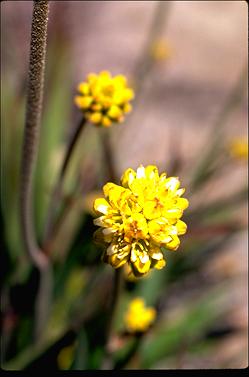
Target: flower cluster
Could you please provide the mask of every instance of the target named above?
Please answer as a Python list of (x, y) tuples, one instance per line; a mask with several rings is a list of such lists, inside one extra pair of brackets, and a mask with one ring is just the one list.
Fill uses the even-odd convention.
[(157, 167), (150, 165), (145, 168), (141, 165), (136, 172), (132, 169), (127, 169), (124, 173), (121, 179), (121, 186), (113, 183), (108, 183), (103, 187), (103, 191), (106, 198), (99, 198), (94, 201), (94, 209), (98, 216), (94, 221), (94, 224), (101, 227), (95, 232), (95, 240), (105, 245), (105, 250), (103, 256), (104, 262), (111, 264), (114, 268), (118, 268), (128, 263), (136, 277), (140, 277), (149, 272), (151, 268), (162, 269), (166, 263), (161, 247), (164, 247), (170, 250), (175, 250), (179, 247), (180, 243), (179, 235), (183, 235), (187, 231), (187, 226), (181, 219), (184, 209), (188, 208), (188, 200), (181, 197), (185, 190), (180, 188), (180, 180), (176, 177), (166, 177), (166, 173), (159, 175)]
[(126, 78), (122, 75), (118, 75), (114, 77), (107, 71), (101, 71), (99, 75), (92, 73), (87, 76), (87, 81), (79, 84), (78, 89), (79, 94), (75, 98), (76, 105), (84, 112), (86, 119), (98, 126), (109, 127), (115, 122), (123, 122), (125, 114), (130, 112), (132, 108), (129, 102), (134, 98), (134, 93), (132, 89), (128, 87)]
[(130, 302), (129, 307), (124, 317), (125, 326), (128, 332), (132, 333), (143, 332), (147, 331), (148, 329), (155, 320), (156, 316), (156, 311), (154, 308), (150, 307), (145, 307), (145, 303), (143, 299), (138, 297), (134, 299)]

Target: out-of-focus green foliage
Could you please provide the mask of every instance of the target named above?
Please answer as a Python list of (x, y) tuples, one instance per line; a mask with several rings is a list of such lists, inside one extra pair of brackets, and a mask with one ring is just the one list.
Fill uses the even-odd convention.
[[(41, 236), (48, 207), (51, 191), (57, 177), (61, 161), (61, 158), (64, 147), (64, 142), (69, 131), (71, 103), (71, 79), (69, 75), (70, 69), (69, 65), (70, 61), (67, 51), (55, 49), (51, 46), (51, 52), (48, 61), (48, 72), (45, 89), (44, 111), (40, 136), (40, 141), (38, 157), (35, 180), (35, 211), (37, 228), (39, 236)], [(57, 54), (52, 53), (57, 50)]]

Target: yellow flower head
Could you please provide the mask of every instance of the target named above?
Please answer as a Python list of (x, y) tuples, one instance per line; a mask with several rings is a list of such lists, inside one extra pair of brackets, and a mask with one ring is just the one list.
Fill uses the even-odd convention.
[(124, 317), (125, 326), (128, 332), (134, 333), (139, 332), (144, 332), (148, 330), (148, 329), (155, 320), (156, 316), (156, 311), (154, 308), (150, 307), (145, 307), (145, 303), (143, 299), (138, 297), (134, 299), (130, 302), (129, 307)]
[(94, 201), (94, 210), (100, 216), (94, 220), (94, 224), (101, 227), (95, 233), (95, 241), (106, 246), (103, 256), (104, 262), (111, 264), (114, 268), (118, 268), (128, 262), (133, 272), (136, 277), (142, 276), (147, 273), (152, 268), (160, 269), (164, 267), (166, 263), (160, 247), (165, 247), (171, 250), (176, 250), (180, 244), (179, 235), (183, 235), (187, 229), (186, 224), (180, 220), (183, 214), (184, 209), (188, 208), (188, 200), (181, 197), (185, 190), (179, 188), (180, 182), (177, 177), (166, 177), (166, 173), (159, 175), (157, 167), (150, 165), (145, 168), (141, 165), (136, 172), (132, 169), (127, 169), (124, 173), (121, 179), (121, 186), (113, 183), (108, 183), (103, 187), (103, 191), (106, 198), (99, 198)]
[(246, 160), (248, 159), (248, 141), (243, 138), (236, 138), (230, 143), (229, 147), (230, 155), (234, 158)]
[(125, 114), (131, 111), (132, 107), (129, 102), (134, 98), (134, 93), (132, 89), (128, 87), (126, 78), (122, 75), (118, 75), (114, 77), (107, 71), (101, 71), (99, 75), (92, 73), (87, 76), (87, 82), (81, 82), (78, 86), (79, 95), (75, 96), (75, 103), (84, 113), (86, 118), (92, 123), (98, 126), (109, 127), (115, 122), (121, 122), (125, 119)]

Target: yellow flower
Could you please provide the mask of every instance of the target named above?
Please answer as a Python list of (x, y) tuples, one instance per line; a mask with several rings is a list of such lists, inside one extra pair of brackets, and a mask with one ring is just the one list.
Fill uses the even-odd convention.
[(247, 160), (248, 158), (248, 141), (243, 138), (236, 138), (230, 143), (229, 147), (230, 155), (234, 158), (242, 159)]
[(148, 329), (155, 320), (156, 316), (156, 311), (154, 308), (150, 307), (145, 307), (145, 303), (143, 299), (138, 297), (134, 299), (130, 302), (129, 307), (124, 317), (125, 326), (128, 332), (134, 333), (139, 332), (144, 332), (148, 330)]
[(165, 60), (171, 57), (172, 53), (170, 45), (167, 42), (167, 41), (160, 39), (159, 39), (155, 41), (154, 42), (151, 46), (151, 48), (150, 53), (153, 59), (157, 61)]
[(83, 112), (88, 120), (98, 126), (108, 127), (117, 122), (121, 122), (125, 119), (125, 114), (131, 112), (132, 107), (129, 102), (134, 98), (134, 93), (132, 89), (127, 86), (127, 81), (124, 75), (119, 75), (112, 77), (108, 71), (101, 71), (99, 75), (92, 73), (88, 75), (86, 82), (83, 82), (78, 85), (78, 90), (79, 94), (75, 98), (75, 103)]
[(181, 197), (185, 190), (179, 188), (180, 182), (177, 177), (166, 177), (166, 173), (159, 175), (157, 167), (150, 165), (145, 168), (141, 164), (136, 172), (132, 169), (127, 169), (124, 173), (121, 179), (121, 186), (109, 182), (102, 188), (106, 199), (100, 197), (94, 201), (94, 209), (98, 217), (94, 220), (94, 224), (101, 227), (94, 234), (95, 241), (105, 246), (103, 257), (103, 261), (110, 264), (116, 269), (128, 263), (136, 277), (142, 276), (147, 273), (151, 268), (162, 269), (166, 263), (161, 248), (162, 246), (171, 250), (176, 250), (180, 244), (179, 236), (184, 234), (187, 230), (187, 226), (181, 219), (184, 209), (188, 208), (188, 200)]

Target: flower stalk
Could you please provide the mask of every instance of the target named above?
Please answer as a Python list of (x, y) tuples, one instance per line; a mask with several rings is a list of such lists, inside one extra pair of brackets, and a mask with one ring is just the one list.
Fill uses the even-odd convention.
[(236, 82), (223, 106), (216, 119), (211, 130), (211, 134), (213, 135), (213, 140), (211, 144), (204, 154), (203, 152), (203, 157), (193, 172), (193, 176), (191, 182), (192, 186), (191, 188), (192, 192), (200, 188), (203, 183), (206, 182), (206, 178), (209, 177), (209, 172), (212, 166), (213, 162), (217, 160), (217, 156), (219, 152), (219, 146), (223, 137), (224, 129), (226, 125), (228, 119), (231, 114), (241, 103), (244, 97), (245, 93), (245, 83), (247, 80), (247, 66), (244, 66)]
[(55, 214), (61, 194), (61, 187), (63, 183), (64, 178), (69, 165), (70, 160), (72, 156), (83, 129), (86, 124), (86, 118), (83, 116), (80, 121), (76, 127), (68, 144), (64, 158), (59, 175), (58, 179), (52, 192), (51, 201), (48, 212), (46, 226), (45, 224), (44, 239), (44, 249), (47, 254), (47, 249), (46, 245), (50, 243), (50, 239), (53, 235), (54, 225), (54, 218)]
[(155, 60), (150, 52), (156, 41), (160, 40), (162, 34), (163, 28), (165, 28), (168, 19), (169, 11), (171, 4), (171, 2), (157, 1), (155, 7), (155, 11), (151, 27), (148, 34), (147, 38), (146, 43), (139, 59), (133, 75), (136, 81), (135, 87), (136, 91), (136, 97), (135, 101), (138, 102), (138, 98), (140, 98), (141, 93), (147, 78), (154, 65)]
[(106, 323), (105, 342), (105, 357), (103, 361), (102, 368), (103, 369), (111, 369), (112, 365), (112, 361), (110, 355), (109, 346), (110, 342), (113, 332), (113, 327), (120, 297), (123, 284), (122, 273), (122, 269), (116, 269), (115, 272), (114, 277), (112, 294), (111, 298), (110, 307), (107, 324)]
[(108, 174), (107, 180), (109, 181), (116, 182), (117, 180), (115, 163), (113, 153), (113, 149), (111, 143), (110, 137), (111, 135), (110, 134), (105, 132), (106, 130), (102, 129), (104, 130), (100, 130), (101, 134), (101, 141), (103, 148), (104, 159), (106, 164), (107, 170), (107, 176)]
[(128, 363), (132, 362), (133, 359), (137, 353), (142, 342), (146, 334), (147, 333), (142, 333), (139, 333), (135, 334), (132, 346), (131, 347), (125, 355), (125, 356), (116, 362), (113, 368), (115, 370), (120, 370), (124, 368)]
[(106, 330), (106, 343), (108, 344), (109, 341), (112, 334), (112, 330), (118, 305), (120, 293), (122, 288), (122, 269), (116, 269), (115, 272), (114, 277), (113, 288), (110, 306), (110, 311), (107, 325)]
[[(49, 6), (47, 1), (33, 1), (33, 8), (30, 49), (29, 72), (25, 124), (21, 166), (20, 201), (20, 222), (24, 245), (32, 262), (40, 270), (40, 283), (36, 306), (36, 335), (38, 336), (46, 321), (50, 299), (51, 287), (50, 261), (37, 244), (34, 227), (33, 210), (33, 184), (34, 170), (38, 149), (40, 128), (42, 107), (46, 49), (48, 17)], [(44, 283), (48, 277), (49, 283)]]

